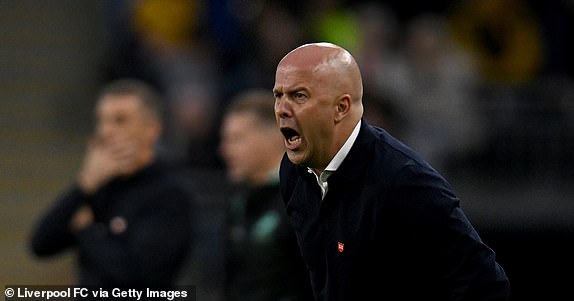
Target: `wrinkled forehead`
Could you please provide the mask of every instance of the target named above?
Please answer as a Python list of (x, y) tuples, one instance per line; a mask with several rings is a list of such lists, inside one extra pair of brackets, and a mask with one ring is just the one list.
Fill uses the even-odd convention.
[(289, 65), (279, 65), (277, 69), (275, 80), (275, 84), (273, 88), (274, 93), (280, 92), (287, 93), (291, 91), (302, 89), (315, 89), (324, 85), (322, 83), (324, 77), (312, 66), (307, 66)]
[(310, 66), (302, 66), (285, 64), (281, 64), (277, 66), (276, 75), (276, 82), (285, 81), (296, 81), (297, 79), (304, 78), (312, 77), (315, 69)]
[(98, 99), (96, 105), (97, 108), (108, 107), (126, 107), (135, 108), (140, 106), (140, 101), (136, 96), (127, 94), (108, 94), (110, 95), (105, 95)]
[(125, 116), (142, 116), (146, 115), (144, 110), (139, 99), (135, 96), (131, 95), (106, 95), (99, 99), (94, 110), (94, 113), (97, 119), (108, 117), (112, 117), (120, 115)]

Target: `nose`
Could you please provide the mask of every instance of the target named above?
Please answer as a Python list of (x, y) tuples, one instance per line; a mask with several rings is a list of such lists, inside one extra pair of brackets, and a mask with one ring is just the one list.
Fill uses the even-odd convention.
[(287, 118), (291, 116), (289, 107), (288, 102), (284, 97), (285, 96), (275, 97), (275, 114), (277, 118)]
[(124, 133), (115, 123), (110, 120), (106, 118), (102, 118), (97, 120), (96, 124), (95, 131), (96, 136), (103, 141), (110, 142), (114, 141), (116, 139)]

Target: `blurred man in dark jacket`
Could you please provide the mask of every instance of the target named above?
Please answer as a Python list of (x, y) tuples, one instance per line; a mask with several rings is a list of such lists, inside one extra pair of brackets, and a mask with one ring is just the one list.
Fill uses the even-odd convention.
[(225, 295), (227, 301), (240, 300), (260, 301), (283, 300), (313, 300), (309, 277), (301, 257), (293, 230), (289, 225), (280, 199), (278, 175), (279, 164), (284, 151), (281, 142), (281, 136), (276, 127), (273, 111), (273, 98), (269, 90), (249, 90), (238, 96), (229, 106), (224, 116), (222, 127), (221, 153), (226, 163), (229, 179), (238, 185), (239, 191), (230, 202), (226, 228), (227, 244), (225, 266), (226, 270)]
[(192, 238), (191, 218), (194, 195), (182, 178), (157, 154), (157, 143), (162, 131), (160, 103), (156, 92), (144, 82), (126, 79), (110, 83), (101, 90), (95, 109), (96, 126), (94, 134), (89, 143), (81, 168), (75, 181), (40, 219), (31, 237), (31, 248), (36, 256), (47, 257), (73, 248), (79, 252), (79, 272), (77, 285), (106, 287), (170, 287), (174, 284), (190, 250)]

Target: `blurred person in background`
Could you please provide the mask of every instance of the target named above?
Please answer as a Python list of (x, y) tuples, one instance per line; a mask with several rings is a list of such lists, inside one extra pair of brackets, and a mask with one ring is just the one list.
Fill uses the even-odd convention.
[(477, 97), (481, 81), (476, 63), (472, 55), (455, 43), (449, 36), (444, 18), (434, 14), (424, 14), (411, 19), (407, 24), (404, 36), (404, 54), (402, 68), (394, 82), (395, 86), (386, 86), (389, 91), (393, 89), (398, 97), (393, 99), (396, 110), (404, 119), (400, 133), (402, 140), (422, 154), (434, 167), (442, 172), (450, 171), (461, 159), (480, 150), (484, 146), (486, 137), (485, 126)]
[(150, 287), (165, 288), (174, 285), (191, 248), (192, 238), (192, 211), (195, 200), (194, 193), (167, 161), (163, 160), (158, 153), (157, 144), (162, 132), (162, 122), (159, 95), (145, 82), (127, 79), (121, 79), (106, 85), (100, 92), (95, 108), (95, 131), (88, 144), (83, 163), (75, 180), (59, 197), (53, 205), (39, 220), (32, 234), (30, 244), (33, 253), (39, 257), (50, 257), (70, 249), (77, 250), (79, 272), (76, 284), (86, 286), (113, 287)]
[(305, 267), (299, 251), (295, 234), (289, 224), (280, 199), (278, 171), (280, 161), (284, 153), (281, 134), (276, 128), (273, 110), (273, 98), (269, 90), (261, 89), (252, 89), (240, 93), (228, 107), (222, 121), (220, 151), (226, 165), (228, 177), (238, 188), (238, 192), (230, 201), (226, 227), (227, 243), (225, 265), (226, 270), (225, 291), (226, 300), (267, 300), (313, 300), (308, 272)]
[(108, 77), (113, 79), (125, 77), (139, 78), (154, 84), (165, 96), (164, 100), (167, 116), (162, 141), (172, 158), (191, 167), (216, 165), (218, 159), (216, 154), (217, 142), (217, 129), (220, 106), (216, 88), (218, 80), (218, 62), (210, 43), (204, 32), (204, 3), (196, 0), (137, 0), (124, 3), (121, 11), (114, 12), (119, 21), (112, 24), (123, 42), (113, 49), (112, 59), (109, 64)]
[(358, 24), (358, 38), (355, 57), (362, 71), (364, 84), (364, 117), (370, 124), (382, 127), (392, 133), (398, 132), (401, 127), (401, 118), (396, 112), (396, 101), (400, 96), (395, 88), (402, 81), (404, 74), (403, 60), (399, 58), (398, 46), (400, 39), (399, 23), (394, 10), (378, 2), (367, 1), (361, 3), (355, 7)]
[(268, 75), (273, 74), (277, 63), (286, 52), (300, 44), (303, 39), (303, 30), (295, 10), (289, 9), (288, 4), (284, 2), (274, 1), (264, 2), (253, 1), (243, 7), (240, 27), (244, 33), (243, 44), (241, 51), (243, 55), (233, 61), (232, 65), (225, 72), (225, 82), (222, 99), (233, 99), (236, 94), (244, 90), (254, 88), (262, 88), (271, 90), (273, 86), (273, 78)]
[(309, 271), (316, 300), (368, 300), (376, 296), (381, 299), (420, 300), (509, 300), (510, 286), (505, 271), (497, 262), (495, 252), (484, 243), (461, 208), (460, 201), (445, 178), (412, 149), (399, 141), (382, 129), (368, 124), (363, 117), (363, 88), (361, 72), (353, 56), (342, 47), (329, 43), (313, 43), (301, 46), (288, 53), (278, 64), (274, 87), (276, 120), (282, 134), (286, 151), (280, 166), (280, 192), (291, 224), (295, 230), (303, 258)]

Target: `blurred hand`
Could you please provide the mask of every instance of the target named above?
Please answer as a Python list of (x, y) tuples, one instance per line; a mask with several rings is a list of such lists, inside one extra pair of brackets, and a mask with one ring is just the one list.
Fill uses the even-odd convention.
[(78, 178), (78, 182), (81, 189), (86, 193), (90, 194), (94, 192), (105, 183), (115, 176), (127, 175), (132, 172), (132, 167), (138, 147), (136, 142), (129, 140), (125, 140), (109, 142), (105, 142), (100, 139), (94, 138), (89, 143)]
[(70, 222), (70, 227), (73, 232), (76, 232), (84, 229), (92, 224), (94, 219), (92, 209), (88, 206), (81, 206), (72, 217), (71, 221)]

